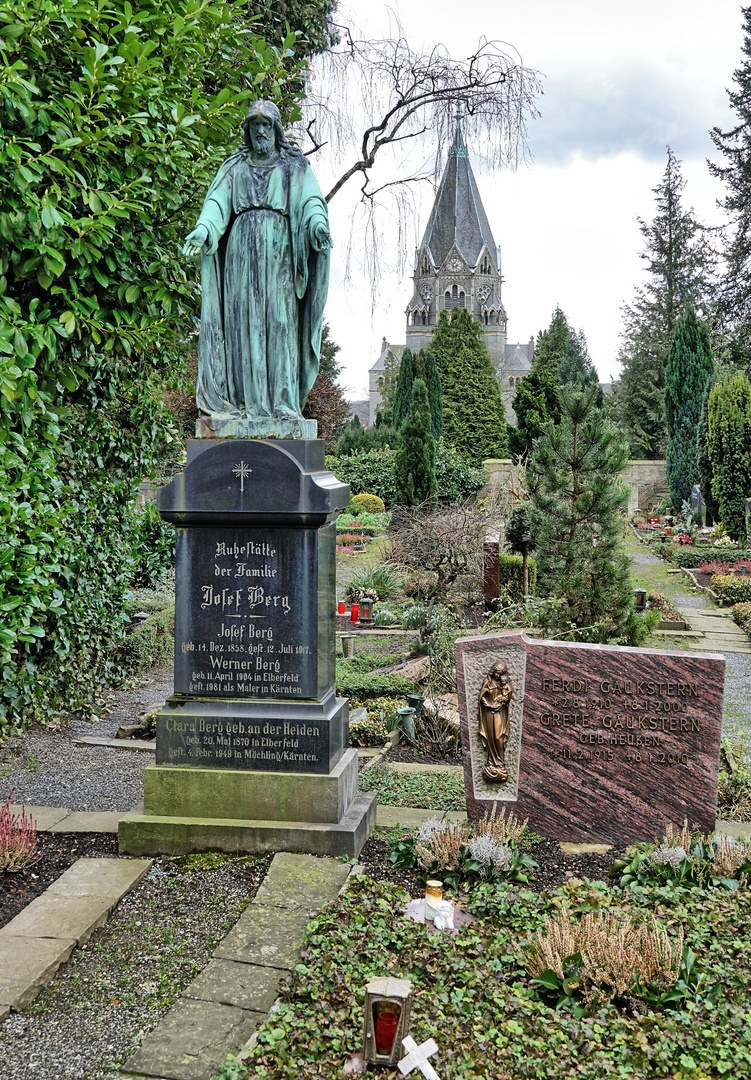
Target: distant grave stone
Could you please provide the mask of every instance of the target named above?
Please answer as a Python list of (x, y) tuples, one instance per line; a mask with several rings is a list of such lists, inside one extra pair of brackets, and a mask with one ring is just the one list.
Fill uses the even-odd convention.
[(518, 630), (498, 635), (460, 639), (456, 643), (457, 669), (468, 814), (475, 821), (493, 808), (505, 806), (547, 838), (621, 845), (661, 835), (668, 822), (684, 822), (710, 832), (715, 826), (725, 661), (723, 656), (537, 640)]

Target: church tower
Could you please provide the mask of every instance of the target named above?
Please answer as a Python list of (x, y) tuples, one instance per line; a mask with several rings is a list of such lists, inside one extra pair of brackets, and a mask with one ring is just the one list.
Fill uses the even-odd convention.
[(456, 130), (444, 173), (416, 259), (413, 296), (407, 308), (406, 346), (415, 352), (429, 343), (441, 310), (464, 306), (483, 326), (485, 343), (500, 375), (505, 366), (506, 352), (506, 313), (501, 300), (502, 280), (499, 249), (495, 243), (471, 167), (461, 128), (461, 113), (457, 107)]

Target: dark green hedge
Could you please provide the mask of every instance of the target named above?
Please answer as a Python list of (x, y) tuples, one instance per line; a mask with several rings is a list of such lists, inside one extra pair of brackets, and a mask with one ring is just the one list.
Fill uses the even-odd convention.
[[(521, 555), (507, 554), (500, 553), (499, 558), (499, 575), (501, 587), (507, 586), (514, 598), (519, 599), (523, 598), (523, 559)], [(528, 556), (528, 573), (530, 594), (534, 595), (535, 589), (537, 568), (534, 558)]]

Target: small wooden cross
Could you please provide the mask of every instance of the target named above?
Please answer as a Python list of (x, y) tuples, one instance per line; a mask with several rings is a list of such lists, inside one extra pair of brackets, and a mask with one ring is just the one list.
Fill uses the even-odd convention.
[(437, 1052), (438, 1046), (434, 1040), (430, 1039), (418, 1046), (411, 1036), (406, 1036), (402, 1044), (408, 1055), (398, 1062), (398, 1068), (403, 1075), (409, 1074), (413, 1069), (418, 1068), (426, 1080), (439, 1080), (438, 1075), (427, 1060), (429, 1056)]

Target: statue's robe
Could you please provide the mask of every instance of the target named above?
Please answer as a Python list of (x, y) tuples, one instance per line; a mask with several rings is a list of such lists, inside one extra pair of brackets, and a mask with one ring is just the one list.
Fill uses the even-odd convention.
[(224, 163), (208, 191), (198, 223), (206, 228), (209, 236), (202, 250), (202, 303), (198, 358), (197, 403), (200, 411), (216, 416), (240, 418), (299, 417), (318, 370), (324, 307), (328, 288), (329, 251), (316, 252), (311, 243), (312, 229), (318, 221), (328, 227), (327, 207), (306, 158), (282, 150), (279, 160), (269, 166), (252, 165), (249, 151), (243, 147)]

